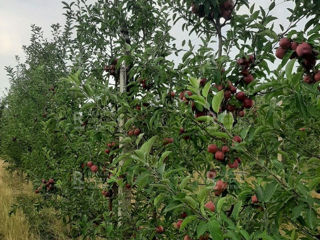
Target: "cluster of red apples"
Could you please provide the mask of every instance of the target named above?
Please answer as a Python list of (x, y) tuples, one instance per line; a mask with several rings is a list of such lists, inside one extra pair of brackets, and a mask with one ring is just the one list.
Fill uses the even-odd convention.
[[(208, 152), (214, 155), (214, 157), (217, 161), (225, 163), (228, 158), (228, 155), (230, 151), (230, 149), (229, 147), (225, 145), (220, 148), (215, 144), (209, 144), (207, 150)], [(238, 168), (238, 167), (241, 162), (240, 158), (235, 158), (233, 162), (231, 162), (229, 158), (228, 162), (229, 163), (227, 163), (230, 168)], [(242, 142), (242, 138), (239, 136), (234, 136), (233, 138), (233, 142), (241, 143)], [(211, 172), (208, 172), (207, 177), (212, 178), (214, 178), (216, 174), (215, 174), (214, 170), (211, 170)]]
[(96, 165), (94, 165), (92, 161), (88, 161), (90, 162), (87, 162), (87, 166), (90, 170), (92, 173), (96, 173), (98, 170), (98, 166)]
[(318, 53), (313, 48), (309, 43), (305, 42), (300, 43), (300, 44), (288, 38), (282, 38), (279, 42), (279, 46), (276, 51), (276, 57), (280, 59), (283, 59), (287, 52), (292, 51), (293, 51), (290, 57), (293, 58), (298, 58), (301, 64), (305, 70), (304, 82), (309, 83), (307, 84), (312, 84), (320, 81), (320, 71), (314, 69), (315, 66)]
[(248, 97), (243, 91), (237, 92), (237, 89), (229, 80), (227, 86), (219, 85), (216, 86), (217, 90), (219, 91), (224, 90), (224, 100), (222, 105), (221, 106), (221, 111), (225, 111), (231, 112), (236, 114), (240, 117), (244, 117), (245, 113), (244, 109), (249, 109), (254, 106), (253, 105), (253, 100)]
[[(215, 18), (214, 11), (214, 7), (216, 6), (212, 5), (210, 6), (210, 10), (208, 14), (209, 15), (206, 15), (205, 8), (203, 1), (200, 3), (193, 2), (191, 8), (191, 12), (201, 18), (204, 17), (205, 17), (209, 20), (213, 20)], [(233, 8), (234, 10), (234, 4), (233, 0), (226, 0), (220, 4), (220, 11), (218, 17), (218, 18), (222, 17), (226, 20), (227, 20), (231, 19)]]
[(138, 128), (134, 127), (132, 129), (128, 131), (128, 136), (134, 136), (132, 135), (138, 136), (141, 132), (142, 131)]
[(250, 69), (254, 63), (255, 59), (253, 55), (248, 56), (250, 57), (243, 57), (237, 60), (237, 64), (241, 67), (241, 72), (240, 72), (243, 77), (242, 79), (245, 84), (247, 85), (254, 81), (254, 77), (253, 76), (250, 72)]
[(109, 143), (107, 144), (108, 148), (106, 150), (105, 148), (105, 153), (108, 154), (109, 154), (111, 150), (116, 148), (117, 146), (118, 145), (114, 142)]
[[(244, 109), (248, 109), (252, 108), (254, 103), (253, 100), (248, 97), (243, 91), (237, 92), (237, 88), (229, 81), (228, 80), (227, 86), (222, 85), (215, 85), (215, 88), (219, 91), (224, 90), (224, 99), (220, 110), (221, 112), (227, 110), (225, 111), (231, 112), (238, 115), (240, 117), (244, 117), (245, 113)], [(180, 99), (187, 104), (191, 103), (191, 107), (192, 109), (195, 113), (195, 117), (198, 118), (198, 117), (208, 115), (208, 111), (207, 110), (199, 111), (196, 107), (194, 101), (190, 101), (189, 97), (192, 96), (192, 92), (187, 90), (188, 91), (182, 91), (179, 96)], [(207, 80), (208, 79), (204, 78), (203, 77), (200, 81), (200, 86), (206, 85), (205, 84)]]
[(36, 192), (37, 194), (43, 189), (47, 191), (48, 192), (52, 190), (53, 190), (55, 182), (54, 179), (50, 178), (48, 181), (44, 179), (42, 179), (42, 184), (35, 190), (35, 194)]

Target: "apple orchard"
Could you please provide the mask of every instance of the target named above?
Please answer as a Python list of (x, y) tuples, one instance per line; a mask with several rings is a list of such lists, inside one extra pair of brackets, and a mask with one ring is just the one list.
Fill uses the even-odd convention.
[[(40, 27), (32, 26), (30, 45), (24, 46), (25, 60), (6, 69), (11, 82), (11, 88), (1, 102), (0, 144), (2, 158), (9, 162), (11, 169), (24, 172), (33, 185), (38, 198), (33, 204), (38, 208), (51, 207), (70, 229), (69, 237), (73, 239), (128, 239), (241, 240), (320, 239), (319, 228), (320, 155), (320, 66), (319, 62), (320, 38), (320, 0), (265, 1), (268, 7), (262, 7), (254, 1), (240, 0), (106, 0), (74, 1), (63, 2), (65, 25), (52, 24), (52, 38), (45, 39)], [(196, 43), (186, 39), (177, 43), (174, 28), (181, 28), (181, 33), (196, 39)], [(288, 13), (286, 25), (274, 13), (281, 8)]]

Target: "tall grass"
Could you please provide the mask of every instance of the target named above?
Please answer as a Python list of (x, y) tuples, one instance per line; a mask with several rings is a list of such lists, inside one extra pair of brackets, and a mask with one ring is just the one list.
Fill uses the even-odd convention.
[(14, 214), (10, 216), (9, 214), (11, 209), (12, 204), (14, 204), (14, 200), (17, 193), (26, 192), (24, 193), (28, 194), (32, 193), (32, 185), (24, 183), (21, 185), (20, 177), (16, 176), (17, 175), (12, 176), (6, 171), (4, 163), (0, 159), (0, 240), (38, 240), (39, 238), (35, 234), (31, 233), (29, 225), (24, 215), (20, 209)]

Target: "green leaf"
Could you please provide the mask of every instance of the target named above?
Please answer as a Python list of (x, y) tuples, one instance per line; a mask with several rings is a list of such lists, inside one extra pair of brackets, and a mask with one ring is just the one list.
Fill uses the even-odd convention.
[(161, 156), (159, 161), (162, 162), (173, 152), (169, 151), (165, 151)]
[(85, 103), (81, 108), (83, 110), (90, 109), (94, 107), (95, 107), (96, 103), (94, 102), (87, 102), (89, 103)]
[(288, 62), (285, 70), (287, 78), (290, 80), (292, 79), (292, 73), (295, 62), (295, 59), (293, 59)]
[(221, 227), (218, 221), (213, 218), (211, 218), (207, 225), (212, 238), (215, 240), (224, 240), (223, 233), (222, 235)]
[(232, 113), (230, 113), (230, 112), (226, 114), (223, 119), (223, 125), (227, 128), (225, 129), (232, 130), (233, 125), (234, 121), (234, 119)]
[(93, 91), (89, 85), (88, 84), (84, 84), (83, 87), (84, 92), (86, 93), (88, 97), (92, 97), (93, 95)]
[(200, 222), (197, 227), (197, 238), (198, 238), (204, 234), (208, 229), (207, 223), (205, 222)]
[(182, 209), (186, 207), (182, 204), (178, 204), (178, 202), (172, 202), (174, 203), (170, 203), (164, 210), (164, 214), (165, 213), (169, 212), (175, 209), (181, 208)]
[(194, 209), (198, 209), (198, 207), (199, 207), (197, 202), (190, 196), (186, 196), (183, 200), (184, 202), (188, 204), (188, 206), (189, 206)]
[(231, 217), (232, 216), (236, 221), (238, 219), (240, 211), (241, 211), (242, 205), (242, 201), (237, 201), (237, 202), (234, 206), (232, 213)]
[(226, 198), (227, 197), (223, 197), (219, 199), (217, 203), (217, 212), (220, 213), (222, 209), (224, 202), (225, 204)]
[(157, 136), (154, 136), (151, 138), (141, 146), (140, 151), (142, 151), (145, 155), (149, 155), (152, 147), (154, 143), (157, 139)]
[(199, 116), (201, 117), (198, 117), (195, 119), (199, 122), (207, 122), (208, 123), (213, 122), (213, 120), (212, 116)]
[(273, 10), (275, 6), (275, 1), (271, 3), (269, 7), (269, 11)]
[(212, 106), (213, 112), (214, 110), (217, 114), (219, 112), (220, 108), (220, 106), (224, 97), (224, 91), (222, 90), (223, 91), (219, 91), (213, 98), (212, 102)]
[(197, 89), (198, 91), (199, 87), (199, 83), (198, 79), (194, 78), (195, 77), (190, 77), (190, 82), (193, 88)]
[(240, 230), (241, 235), (247, 240), (250, 240), (250, 236), (248, 232), (244, 230)]
[(192, 177), (188, 176), (186, 177), (182, 180), (180, 185), (180, 189), (184, 189), (188, 183), (191, 178)]
[(309, 208), (307, 211), (306, 221), (308, 225), (312, 230), (313, 228), (314, 230), (315, 226), (317, 226), (317, 220), (318, 222), (316, 214), (312, 208)]
[(136, 145), (138, 146), (144, 135), (144, 133), (143, 133), (139, 134), (139, 135), (136, 140)]
[(205, 187), (201, 189), (198, 194), (198, 199), (200, 203), (203, 203), (204, 201), (207, 197), (212, 188), (213, 187)]
[(202, 94), (206, 99), (207, 97), (210, 89), (211, 83), (211, 81), (209, 81), (209, 83), (208, 81), (202, 90)]
[(159, 205), (161, 202), (166, 196), (166, 194), (162, 193), (160, 193), (154, 200), (154, 205), (156, 208), (160, 206)]
[(187, 216), (183, 221), (180, 227), (180, 231), (183, 231), (186, 226), (190, 223), (197, 219), (197, 216), (193, 215), (189, 215), (191, 216)]
[(270, 200), (277, 189), (278, 185), (278, 184), (274, 182), (270, 182), (272, 183), (268, 183), (265, 187), (264, 194), (264, 201), (266, 202), (270, 201)]
[(215, 137), (226, 139), (229, 139), (230, 138), (228, 134), (224, 132), (215, 131), (215, 130), (211, 128), (207, 128), (208, 133), (212, 136)]

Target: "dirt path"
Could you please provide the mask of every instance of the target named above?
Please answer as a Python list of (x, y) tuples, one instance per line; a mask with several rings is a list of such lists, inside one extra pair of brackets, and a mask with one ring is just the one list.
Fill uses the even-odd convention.
[(5, 170), (5, 163), (0, 159), (0, 240), (37, 240), (37, 237), (33, 236), (30, 232), (30, 228), (22, 212), (19, 210), (11, 216), (8, 215), (10, 211), (16, 195), (25, 192), (32, 195), (32, 186), (23, 182), (21, 178), (15, 174), (11, 174)]

